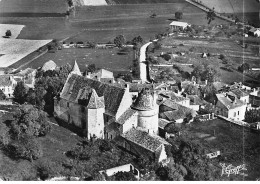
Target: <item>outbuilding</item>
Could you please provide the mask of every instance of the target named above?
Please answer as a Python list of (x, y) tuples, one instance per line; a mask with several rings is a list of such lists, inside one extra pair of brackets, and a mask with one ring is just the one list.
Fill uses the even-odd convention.
[(187, 28), (189, 25), (189, 24), (185, 22), (173, 21), (172, 23), (171, 21), (170, 27), (172, 31), (175, 30), (179, 30), (179, 29), (183, 30)]

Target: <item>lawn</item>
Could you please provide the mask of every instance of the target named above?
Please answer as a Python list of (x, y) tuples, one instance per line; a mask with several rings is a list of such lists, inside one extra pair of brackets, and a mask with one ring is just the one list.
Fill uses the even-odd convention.
[(105, 69), (116, 72), (121, 72), (119, 71), (128, 72), (131, 65), (132, 67), (133, 53), (130, 49), (130, 52), (126, 55), (118, 55), (118, 49), (114, 48), (115, 49), (97, 49), (75, 48), (71, 48), (69, 49), (65, 49), (59, 50), (55, 53), (48, 53), (42, 56), (35, 60), (31, 63), (26, 66), (25, 67), (37, 68), (43, 66), (44, 63), (50, 60), (52, 60), (59, 66), (63, 65), (67, 63), (71, 64), (73, 67), (73, 65), (75, 61), (76, 60), (78, 64), (81, 71), (84, 72), (86, 68), (87, 65), (91, 64), (95, 64), (96, 66), (97, 67)]
[[(260, 133), (253, 133), (249, 130), (243, 128), (236, 125), (231, 125), (227, 122), (223, 120), (217, 119), (213, 120), (199, 123), (192, 123), (188, 130), (188, 133), (194, 135), (205, 147), (214, 151), (220, 150), (222, 158), (220, 159), (216, 159), (216, 165), (220, 162), (228, 164), (233, 164), (233, 166), (237, 166), (245, 163), (248, 170), (244, 172), (249, 175), (244, 180), (255, 180), (259, 177), (260, 163)], [(236, 180), (240, 180), (244, 179), (238, 175), (235, 177), (230, 177)], [(200, 136), (205, 134), (209, 134), (206, 137)], [(224, 180), (225, 179), (231, 179), (225, 176)]]
[(10, 30), (12, 35), (8, 38), (14, 39), (18, 37), (21, 31), (24, 27), (24, 25), (20, 25), (6, 24), (0, 24), (0, 37), (5, 36), (6, 31), (9, 30)]

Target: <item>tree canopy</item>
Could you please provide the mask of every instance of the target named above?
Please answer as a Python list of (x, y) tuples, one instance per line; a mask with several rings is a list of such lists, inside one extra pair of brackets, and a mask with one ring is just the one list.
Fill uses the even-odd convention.
[(6, 37), (8, 37), (12, 36), (11, 30), (7, 30), (5, 34)]
[(124, 36), (125, 35), (118, 35), (114, 40), (114, 44), (118, 47), (120, 48), (124, 45), (125, 45), (126, 40)]
[(23, 82), (21, 81), (22, 82), (18, 82), (15, 88), (13, 93), (14, 99), (14, 101), (20, 104), (23, 104), (26, 100), (26, 95), (27, 91), (25, 87)]
[(214, 7), (213, 10), (208, 11), (207, 14), (206, 19), (208, 20), (208, 24), (210, 24), (214, 19), (215, 21), (216, 14), (214, 10)]
[(175, 12), (175, 18), (178, 20), (182, 19), (183, 13), (181, 12)]

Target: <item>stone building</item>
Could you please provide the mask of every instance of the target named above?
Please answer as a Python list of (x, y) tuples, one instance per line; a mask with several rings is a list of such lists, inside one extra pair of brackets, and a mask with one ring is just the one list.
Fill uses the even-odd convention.
[(124, 87), (111, 83), (107, 83), (81, 76), (81, 75), (75, 62), (73, 71), (69, 75), (59, 98), (55, 98), (55, 115), (65, 123), (71, 124), (83, 130), (88, 138), (95, 137), (115, 140), (117, 144), (123, 147), (129, 151), (137, 155), (143, 155), (148, 156), (159, 161), (166, 159), (165, 145), (170, 145), (164, 139), (158, 136), (159, 122), (158, 115), (159, 111), (159, 107), (156, 102), (157, 96), (155, 93), (148, 89), (144, 89), (139, 93), (137, 98), (133, 101), (128, 84)]

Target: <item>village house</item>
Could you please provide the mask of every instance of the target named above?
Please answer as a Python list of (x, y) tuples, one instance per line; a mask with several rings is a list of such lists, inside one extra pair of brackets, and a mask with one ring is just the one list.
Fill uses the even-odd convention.
[(246, 102), (239, 100), (234, 94), (230, 93), (223, 93), (219, 94), (216, 94), (217, 100), (215, 111), (215, 114), (224, 116), (233, 120), (241, 121), (245, 119), (244, 118), (246, 110), (247, 105)]
[(0, 75), (0, 88), (7, 98), (12, 98), (13, 96), (14, 89), (17, 83), (17, 81), (15, 80), (13, 75), (12, 75), (6, 74), (8, 75)]
[(256, 37), (260, 37), (260, 28), (253, 28), (249, 30), (249, 35), (255, 36)]
[(189, 26), (189, 24), (185, 22), (174, 21), (170, 23), (170, 27), (171, 31), (177, 30), (181, 30), (179, 29), (184, 30)]
[(180, 96), (177, 94), (171, 91), (163, 91), (159, 92), (159, 97), (160, 97), (163, 99), (161, 100), (170, 99), (178, 104), (182, 105), (186, 107), (189, 107), (190, 105), (190, 99), (182, 96)]
[(104, 175), (104, 174), (108, 176), (109, 177), (114, 175), (119, 172), (132, 172), (137, 180), (139, 180), (140, 176), (140, 171), (131, 164), (127, 164), (123, 165), (112, 168), (100, 171), (98, 172), (103, 175)]
[(116, 82), (114, 80), (113, 72), (107, 71), (109, 70), (101, 69), (96, 72), (92, 73), (88, 73), (86, 77), (88, 78), (97, 80), (103, 82), (108, 83), (112, 83)]
[(191, 122), (196, 115), (196, 113), (194, 110), (179, 104), (169, 99), (167, 99), (160, 102), (159, 111), (159, 117), (168, 121), (178, 123), (182, 123), (185, 121), (187, 121), (187, 123)]
[(17, 80), (17, 78), (19, 78), (20, 76), (20, 78), (24, 83), (24, 85), (28, 88), (34, 88), (35, 80), (35, 78), (37, 70), (35, 69), (30, 68), (26, 68), (26, 69), (21, 71), (14, 75), (14, 79)]

